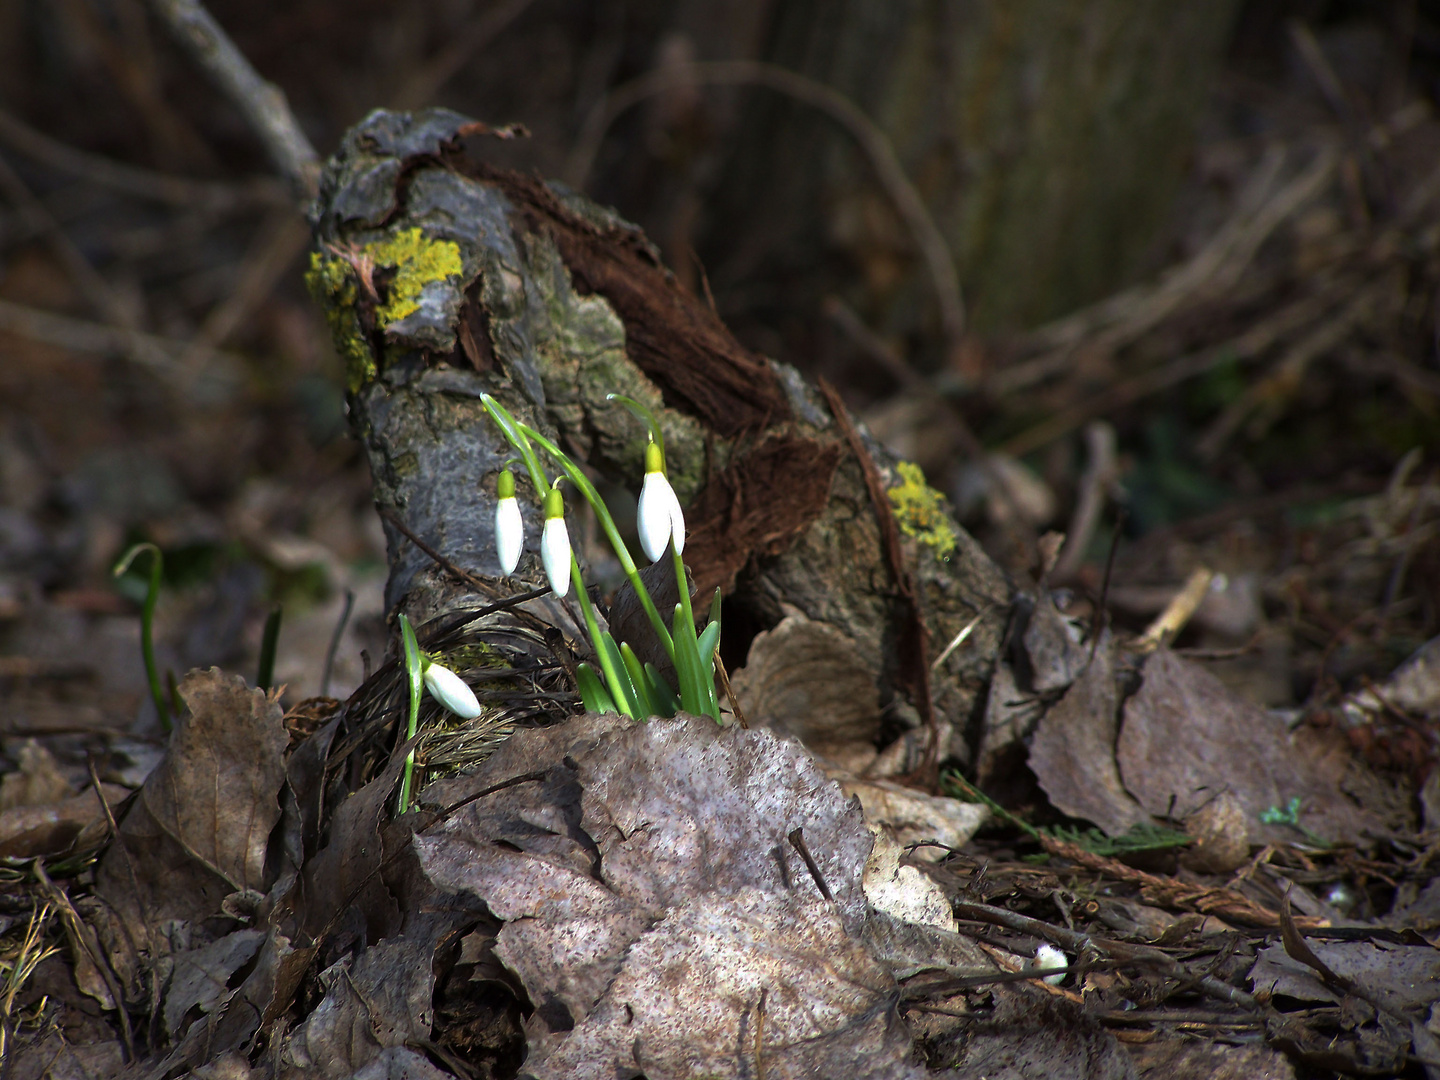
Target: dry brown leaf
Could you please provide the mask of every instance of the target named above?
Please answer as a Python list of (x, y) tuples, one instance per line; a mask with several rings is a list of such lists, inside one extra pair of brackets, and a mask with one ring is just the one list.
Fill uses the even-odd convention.
[[(797, 744), (760, 730), (721, 729), (707, 719), (688, 717), (637, 725), (614, 717), (585, 717), (559, 728), (518, 733), (471, 779), (426, 791), (426, 798), (444, 803), (518, 777), (543, 775), (478, 798), (415, 838), (423, 870), (440, 887), (473, 892), (503, 922), (494, 953), (519, 976), (537, 1012), (530, 1022), (530, 1070), (537, 1075), (615, 1075), (639, 1068), (648, 1077), (753, 1076), (756, 1012), (763, 989), (775, 1042), (762, 1042), (766, 1076), (856, 1075), (909, 1076), (908, 1037), (893, 1016), (894, 980), (858, 945), (866, 914), (861, 875), (872, 841), (859, 812)], [(827, 900), (787, 837), (797, 827), (834, 902)]]
[(848, 771), (859, 773), (874, 759), (881, 718), (877, 686), (878, 666), (863, 654), (855, 642), (833, 626), (792, 611), (773, 629), (757, 635), (750, 647), (745, 666), (735, 673), (731, 682), (748, 722), (800, 739), (810, 750)]
[(1245, 810), (1252, 843), (1297, 840), (1301, 835), (1285, 827), (1261, 825), (1260, 816), (1271, 807), (1285, 808), (1291, 798), (1300, 798), (1300, 824), (1330, 841), (1356, 841), (1374, 820), (1340, 789), (1344, 762), (1324, 758), (1317, 733), (1303, 728), (1291, 735), (1282, 720), (1237, 695), (1202, 667), (1162, 648), (1146, 660), (1140, 689), (1126, 704), (1116, 755), (1125, 787), (1152, 815), (1185, 818), (1224, 790), (1229, 790)]
[(430, 1038), (433, 1011), (431, 1002), (434, 980), (431, 949), (419, 942), (402, 938), (383, 941), (338, 962), (320, 974), (320, 981), (326, 992), (324, 999), (285, 1040), (278, 1078), (314, 1077), (323, 1080), (342, 1080), (375, 1061), (383, 1049), (402, 1048), (409, 1042)]
[(1119, 836), (1135, 825), (1150, 820), (1144, 809), (1124, 790), (1115, 760), (1119, 698), (1115, 680), (1113, 645), (1108, 635), (1096, 649), (1092, 661), (1059, 702), (1040, 719), (1029, 747), (1029, 765), (1052, 805), (1070, 816), (1090, 821), (1112, 836)]
[(32, 738), (22, 743), (17, 755), (18, 768), (0, 777), (0, 813), (18, 807), (45, 805), (62, 802), (75, 796), (76, 790), (62, 774), (51, 752)]
[(817, 898), (750, 890), (699, 896), (671, 909), (663, 921), (634, 944), (619, 975), (593, 1011), (533, 1073), (539, 1079), (609, 1080), (618, 1075), (644, 1074), (649, 1080), (767, 1076), (773, 1080), (802, 1080), (809, 1077), (892, 1078), (924, 1075), (906, 1064), (912, 1040), (896, 1013), (894, 980), (844, 929), (833, 905)]
[(190, 1011), (195, 1008), (201, 1014), (208, 1014), (234, 995), (228, 984), (238, 970), (253, 959), (267, 937), (264, 931), (239, 930), (203, 947), (176, 954), (172, 957), (173, 969), (163, 1000), (162, 1013), (166, 1029), (172, 1039), (180, 1038), (190, 1019)]
[(265, 890), (265, 855), (269, 835), (280, 814), (278, 794), (285, 775), (283, 757), (288, 741), (279, 705), (263, 691), (249, 688), (242, 677), (224, 675), (218, 668), (191, 672), (180, 685), (180, 692), (191, 712), (177, 723), (168, 754), (142, 788), (142, 798), (158, 824), (198, 860), (225, 879), (236, 890)]
[[(78, 795), (45, 805), (19, 805), (0, 813), (0, 857), (22, 859), (58, 854), (102, 840), (108, 825), (94, 788)], [(112, 808), (130, 795), (129, 790), (117, 785), (104, 784), (101, 789)]]
[(844, 793), (860, 800), (866, 821), (882, 827), (902, 846), (934, 842), (942, 846), (920, 846), (913, 852), (918, 860), (937, 861), (947, 855), (947, 849), (961, 848), (989, 818), (989, 811), (983, 805), (930, 795), (889, 781), (856, 779), (848, 776), (836, 776)]

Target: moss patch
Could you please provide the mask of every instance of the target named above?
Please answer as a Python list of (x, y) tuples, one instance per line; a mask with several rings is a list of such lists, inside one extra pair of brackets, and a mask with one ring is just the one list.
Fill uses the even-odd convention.
[(956, 534), (946, 512), (942, 495), (927, 484), (922, 469), (913, 463), (901, 461), (896, 465), (902, 482), (888, 492), (897, 525), (903, 533), (931, 548), (938, 558), (947, 558), (957, 546)]

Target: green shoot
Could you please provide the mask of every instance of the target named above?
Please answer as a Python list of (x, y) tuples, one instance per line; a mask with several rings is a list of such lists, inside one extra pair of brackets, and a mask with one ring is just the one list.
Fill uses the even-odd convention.
[[(420, 705), (423, 686), (424, 663), (413, 628), (405, 614), (400, 614), (399, 619), (402, 637), (403, 653), (409, 692), (409, 708), (406, 740), (412, 739), (417, 732)], [(415, 755), (413, 747), (409, 752), (406, 759), (398, 803), (399, 813), (405, 814), (410, 807)]]
[(268, 691), (272, 685), (277, 646), (282, 614), (282, 606), (276, 605), (267, 617), (264, 627), (260, 649), (256, 685), (260, 689)]
[(162, 731), (167, 734), (172, 730), (171, 713), (167, 708), (155, 660), (153, 637), (154, 614), (162, 580), (163, 557), (159, 547), (152, 543), (142, 542), (134, 545), (123, 555), (112, 571), (114, 577), (119, 578), (128, 571), (134, 559), (141, 553), (149, 553), (151, 560), (147, 591), (141, 614), (141, 638), (142, 657), (153, 702)]

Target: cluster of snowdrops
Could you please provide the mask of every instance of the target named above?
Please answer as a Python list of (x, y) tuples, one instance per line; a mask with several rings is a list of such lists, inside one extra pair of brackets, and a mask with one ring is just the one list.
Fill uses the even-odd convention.
[[(485, 394), (483, 404), (519, 457), (536, 492), (543, 492), (544, 521), (539, 551), (549, 585), (556, 596), (567, 597), (573, 584), (596, 661), (577, 666), (578, 690), (588, 711), (615, 711), (639, 719), (685, 711), (720, 719), (713, 672), (720, 631), (719, 590), (715, 594), (704, 631), (696, 632), (688, 579), (682, 559), (685, 537), (684, 513), (666, 475), (663, 435), (656, 417), (644, 404), (620, 395), (609, 395), (645, 421), (650, 436), (645, 449), (645, 475), (637, 507), (637, 529), (642, 550), (653, 563), (672, 555), (679, 597), (669, 626), (659, 612), (602, 497), (575, 462), (544, 435), (517, 420), (495, 399)], [(642, 663), (628, 642), (617, 643), (608, 630), (601, 629), (568, 536), (561, 483), (568, 480), (589, 503), (677, 676), (674, 688), (652, 664)], [(422, 687), (447, 710), (467, 720), (479, 716), (482, 710), (473, 692), (458, 674), (422, 652), (407, 617), (399, 616), (410, 690), (409, 738), (415, 735)], [(501, 568), (508, 575), (515, 571), (524, 548), (524, 527), (512, 472), (508, 466), (498, 475), (494, 541)], [(413, 752), (402, 782), (400, 806), (408, 806)], [(561, 470), (551, 479), (544, 466), (541, 452)]]

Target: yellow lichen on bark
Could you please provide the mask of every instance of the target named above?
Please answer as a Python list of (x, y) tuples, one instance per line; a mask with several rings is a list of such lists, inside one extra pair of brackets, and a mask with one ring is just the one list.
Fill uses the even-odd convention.
[(902, 461), (896, 465), (902, 482), (888, 492), (897, 525), (904, 534), (931, 548), (938, 559), (945, 559), (957, 546), (956, 534), (946, 512), (942, 495), (927, 484), (922, 470), (914, 463)]

